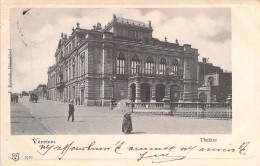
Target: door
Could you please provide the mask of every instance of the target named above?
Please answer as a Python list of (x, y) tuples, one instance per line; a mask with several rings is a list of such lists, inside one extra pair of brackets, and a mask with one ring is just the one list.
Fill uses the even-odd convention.
[(132, 91), (131, 95), (132, 94), (131, 98), (133, 102), (135, 101), (136, 97), (136, 85), (135, 84), (131, 84), (131, 93)]
[(165, 86), (162, 84), (157, 84), (156, 87), (156, 102), (162, 102), (162, 101), (165, 96)]
[(171, 102), (178, 102), (180, 97), (179, 88), (177, 85), (172, 85), (170, 88), (170, 96)]
[(84, 89), (81, 89), (81, 98), (80, 99), (81, 105), (84, 105)]
[(141, 84), (141, 101), (144, 102), (149, 102), (150, 100), (150, 84), (146, 83), (142, 83), (144, 84)]

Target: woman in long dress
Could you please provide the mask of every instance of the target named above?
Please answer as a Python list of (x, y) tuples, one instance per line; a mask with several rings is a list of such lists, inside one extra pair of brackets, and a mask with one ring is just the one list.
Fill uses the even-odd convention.
[(132, 130), (133, 130), (132, 125), (131, 113), (130, 112), (126, 112), (128, 113), (125, 113), (123, 120), (122, 127), (122, 132), (124, 132), (126, 134), (130, 134)]

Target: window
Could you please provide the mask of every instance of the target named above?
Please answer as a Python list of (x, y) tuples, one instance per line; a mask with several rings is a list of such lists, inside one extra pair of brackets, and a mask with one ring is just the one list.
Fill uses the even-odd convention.
[(187, 59), (186, 64), (187, 64), (186, 67), (189, 68), (190, 68), (190, 61), (188, 60)]
[(213, 86), (214, 84), (214, 78), (212, 76), (208, 78), (208, 86)]
[(127, 30), (126, 29), (122, 29), (122, 35), (123, 37), (127, 37), (128, 33), (127, 35)]
[(68, 68), (66, 66), (65, 77), (65, 81), (68, 81)]
[(66, 51), (65, 52), (67, 56), (68, 53), (68, 47), (66, 47)]
[(117, 34), (118, 36), (122, 36), (122, 29), (121, 28), (117, 28)]
[(69, 53), (71, 50), (71, 44), (69, 44)]
[(131, 74), (135, 74), (139, 72), (139, 67), (140, 63), (139, 65), (139, 59), (138, 55), (135, 54), (135, 56), (134, 54), (131, 60)]
[[(141, 32), (139, 32), (138, 37), (141, 38), (143, 37), (143, 33)], [(137, 33), (136, 36), (137, 38)]]
[(129, 31), (129, 34), (128, 34), (130, 38), (134, 38), (134, 31)]
[(118, 57), (117, 58), (116, 64), (117, 74), (124, 74), (125, 64), (125, 55), (121, 53), (120, 53)]
[(135, 38), (138, 38), (138, 32), (136, 31), (134, 31), (134, 34)]
[(172, 74), (177, 75), (178, 73), (178, 60), (176, 59), (174, 59), (172, 65)]
[(72, 42), (72, 50), (75, 46), (75, 38)]
[(69, 80), (73, 79), (72, 78), (72, 67), (70, 65), (69, 70)]
[(83, 57), (81, 60), (81, 75), (85, 74), (84, 71), (85, 71), (84, 68), (84, 63), (85, 59)]
[(150, 56), (146, 58), (145, 67), (145, 73), (148, 74), (153, 74), (154, 66), (154, 61), (152, 57)]
[(85, 74), (85, 54), (84, 51), (81, 55), (81, 75)]
[(164, 76), (165, 72), (166, 64), (166, 59), (165, 58), (161, 58), (159, 64), (159, 74), (163, 74)]
[(138, 35), (137, 31), (134, 31), (130, 30), (128, 36), (131, 38), (137, 38), (138, 36)]
[(75, 64), (73, 64), (72, 73), (73, 71), (73, 78), (75, 78)]

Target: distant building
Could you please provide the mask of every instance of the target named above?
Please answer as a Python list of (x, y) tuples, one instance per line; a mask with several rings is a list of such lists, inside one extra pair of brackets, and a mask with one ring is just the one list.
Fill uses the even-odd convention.
[(225, 102), (228, 97), (228, 96), (232, 94), (232, 73), (223, 72), (223, 70), (219, 67), (207, 62), (206, 58), (203, 58), (203, 62), (199, 62), (198, 64), (199, 84), (198, 95), (199, 101), (208, 102)]
[(82, 105), (107, 105), (113, 96), (117, 101), (126, 98), (131, 98), (136, 102), (160, 102), (164, 98), (168, 98), (172, 101), (176, 102), (180, 99), (184, 101), (197, 101), (198, 97), (198, 71), (197, 67), (199, 54), (198, 49), (192, 48), (190, 44), (179, 45), (177, 38), (175, 43), (168, 42), (166, 36), (164, 42), (152, 37), (153, 29), (150, 20), (148, 24), (138, 21), (117, 17), (114, 15), (113, 19), (103, 28), (99, 22), (90, 30), (80, 28), (78, 22), (75, 29), (73, 28), (70, 37), (62, 33), (55, 53), (56, 63), (48, 69), (48, 81), (47, 88), (49, 99), (66, 102), (79, 96)]
[(35, 94), (40, 98), (47, 99), (47, 85), (45, 84), (42, 84), (38, 85), (38, 86), (34, 91)]
[(25, 91), (22, 91), (22, 96), (29, 96), (29, 93)]

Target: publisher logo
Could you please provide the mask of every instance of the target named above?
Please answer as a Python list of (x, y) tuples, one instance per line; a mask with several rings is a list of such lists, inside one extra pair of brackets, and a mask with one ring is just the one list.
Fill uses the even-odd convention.
[(15, 162), (19, 160), (19, 153), (12, 153), (12, 160), (16, 161)]

